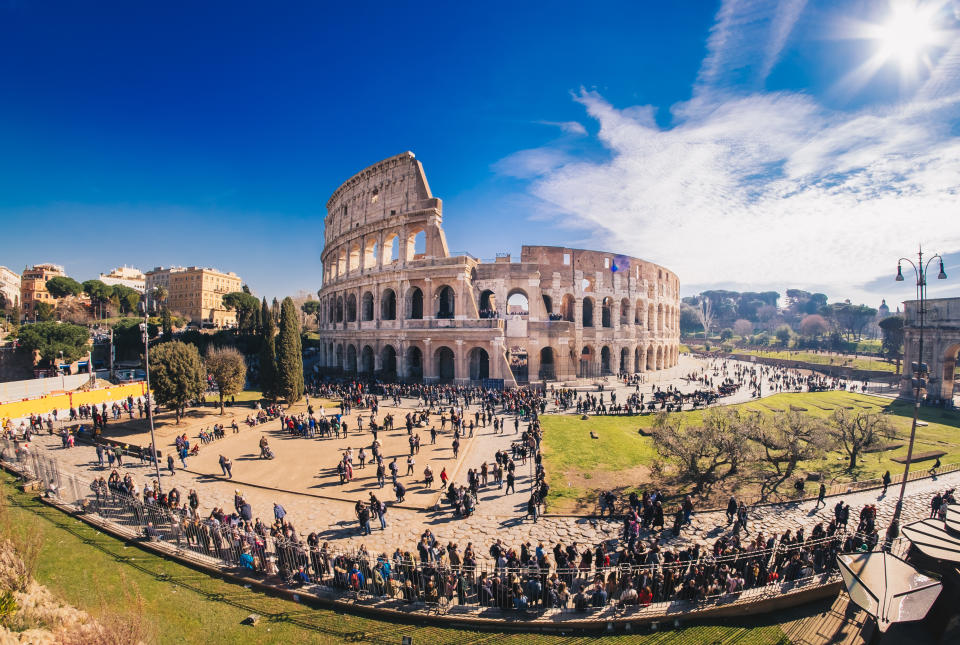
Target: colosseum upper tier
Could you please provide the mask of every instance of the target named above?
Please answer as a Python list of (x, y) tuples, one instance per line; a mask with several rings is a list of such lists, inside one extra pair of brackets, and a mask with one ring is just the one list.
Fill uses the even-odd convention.
[(422, 165), (409, 151), (365, 168), (340, 186), (327, 202), (323, 267), (320, 365), (328, 370), (412, 381), (468, 383), (501, 378), (505, 387), (537, 381), (566, 381), (612, 374), (660, 370), (677, 364), (679, 351), (679, 280), (672, 271), (644, 260), (610, 253), (550, 246), (523, 246), (519, 263), (506, 254), (486, 262), (464, 252), (450, 253), (442, 226), (442, 201), (432, 195)]

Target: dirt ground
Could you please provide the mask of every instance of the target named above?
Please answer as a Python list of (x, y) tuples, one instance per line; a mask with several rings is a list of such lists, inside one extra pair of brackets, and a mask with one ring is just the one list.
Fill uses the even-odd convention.
[[(158, 447), (162, 452), (161, 469), (178, 435), (186, 434), (192, 446), (200, 444), (199, 455), (187, 458), (187, 470), (196, 474), (221, 476), (220, 454), (232, 460), (233, 480), (281, 490), (351, 500), (365, 497), (369, 491), (381, 496), (371, 452), (374, 436), (367, 428), (370, 415), (369, 410), (356, 410), (344, 417), (349, 431), (346, 438), (299, 438), (281, 429), (279, 419), (251, 427), (244, 420), (254, 412), (252, 406), (227, 407), (222, 417), (217, 407), (189, 409), (178, 426), (171, 412), (161, 412), (155, 420)], [(412, 477), (407, 476), (407, 458), (410, 453), (409, 437), (405, 427), (405, 415), (416, 408), (409, 405), (413, 400), (404, 400), (404, 406), (396, 407), (382, 400), (378, 416), (379, 423), (388, 414), (393, 414), (395, 430), (377, 433), (387, 469), (387, 484), (383, 491), (391, 499), (389, 464), (395, 458), (407, 492), (404, 505), (422, 508), (433, 506), (440, 491), (440, 473), (445, 468), (451, 477), (457, 469), (458, 460), (454, 459), (452, 447), (453, 437), (449, 425), (441, 433), (439, 416), (430, 417), (438, 431), (437, 443), (431, 446), (430, 425), (414, 429), (414, 435), (420, 435), (420, 450), (414, 457), (415, 463)], [(146, 420), (137, 420), (108, 424), (107, 438), (125, 440), (137, 445), (149, 445), (149, 427)], [(352, 481), (341, 485), (336, 467), (345, 451), (352, 448), (354, 468)], [(202, 429), (210, 429), (216, 422), (226, 425), (225, 438), (201, 445), (198, 436)], [(328, 400), (311, 399), (316, 416), (322, 404), (328, 416), (339, 413), (339, 406)], [(274, 459), (260, 459), (259, 443), (264, 436), (275, 455)], [(435, 481), (433, 490), (426, 487), (423, 480), (424, 467), (428, 464), (433, 468)], [(291, 407), (292, 413), (307, 412), (305, 399)], [(367, 452), (366, 467), (359, 467), (359, 454), (361, 447)], [(363, 418), (364, 432), (357, 431), (357, 417)], [(229, 426), (235, 418), (240, 428), (235, 434)], [(182, 467), (178, 458), (175, 467)]]

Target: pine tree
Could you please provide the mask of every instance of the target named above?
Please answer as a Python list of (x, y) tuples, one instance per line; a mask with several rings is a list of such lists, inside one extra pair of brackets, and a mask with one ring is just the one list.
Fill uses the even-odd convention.
[(275, 329), (271, 315), (264, 298), (262, 305), (261, 349), (259, 355), (259, 369), (261, 390), (265, 399), (272, 400), (277, 397), (277, 373), (275, 339)]
[(290, 297), (286, 297), (283, 301), (281, 307), (280, 328), (277, 340), (276, 349), (278, 373), (278, 393), (290, 404), (296, 402), (304, 395), (304, 385), (302, 355), (302, 347), (297, 309)]

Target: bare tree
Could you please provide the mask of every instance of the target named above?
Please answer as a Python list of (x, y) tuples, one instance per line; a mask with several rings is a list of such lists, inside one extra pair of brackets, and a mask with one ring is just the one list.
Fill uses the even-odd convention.
[(842, 446), (849, 457), (848, 471), (855, 469), (857, 464), (857, 460), (861, 453), (868, 449), (883, 446), (887, 440), (895, 436), (894, 430), (885, 416), (880, 413), (874, 413), (863, 411), (852, 412), (844, 408), (837, 408), (831, 417), (830, 432), (837, 441)]
[[(708, 488), (720, 478), (736, 474), (740, 466), (750, 455), (750, 449), (741, 426), (745, 419), (733, 408), (713, 408), (705, 413), (700, 424), (685, 427), (679, 416), (662, 413), (656, 419), (653, 428), (656, 449), (663, 457), (675, 460), (681, 477), (691, 480), (698, 491)], [(724, 467), (728, 468), (722, 473), (718, 472)]]
[(696, 310), (697, 316), (704, 330), (705, 338), (709, 335), (709, 332), (712, 327), (714, 322), (714, 318), (711, 299), (702, 295), (699, 297), (699, 305)]
[(733, 331), (738, 335), (744, 338), (752, 334), (754, 330), (754, 326), (751, 321), (744, 319), (739, 319), (734, 322)]
[(831, 441), (827, 430), (819, 420), (796, 411), (776, 413), (773, 417), (758, 417), (758, 421), (749, 431), (749, 438), (755, 441), (763, 450), (762, 459), (773, 465), (777, 473), (785, 479), (791, 475), (800, 461), (815, 457), (827, 449)]

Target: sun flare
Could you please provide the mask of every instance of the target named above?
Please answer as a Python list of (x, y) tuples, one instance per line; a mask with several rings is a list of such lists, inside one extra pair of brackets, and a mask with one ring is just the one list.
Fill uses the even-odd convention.
[(868, 34), (869, 38), (875, 41), (877, 48), (875, 56), (883, 63), (896, 62), (904, 74), (914, 74), (919, 64), (928, 65), (930, 50), (943, 44), (944, 36), (936, 25), (936, 14), (939, 8), (937, 3), (922, 4), (912, 0), (893, 0), (890, 5), (890, 10), (885, 22), (871, 26)]

